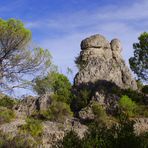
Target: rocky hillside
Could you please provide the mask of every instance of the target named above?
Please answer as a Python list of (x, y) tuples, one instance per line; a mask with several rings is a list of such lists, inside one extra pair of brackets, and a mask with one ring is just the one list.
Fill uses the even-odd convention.
[[(53, 94), (46, 94), (35, 97), (29, 96), (21, 100), (14, 104), (11, 108), (5, 105), (5, 107), (1, 111), (5, 111), (6, 108), (14, 112), (15, 116), (12, 120), (7, 123), (0, 123), (0, 129), (3, 133), (11, 135), (11, 137), (16, 137), (19, 133), (23, 131), (23, 135), (29, 128), (29, 133), (31, 140), (36, 141), (41, 141), (38, 147), (50, 148), (57, 140), (62, 139), (67, 132), (68, 131), (74, 130), (78, 135), (81, 139), (83, 137), (88, 129), (88, 123), (86, 124), (87, 120), (92, 121), (98, 118), (93, 110), (94, 106), (99, 104), (102, 110), (104, 110), (105, 114), (109, 120), (107, 120), (108, 123), (115, 118), (120, 110), (120, 106), (119, 101), (122, 95), (129, 95), (129, 97), (137, 99), (134, 103), (140, 104), (143, 108), (142, 113), (139, 111), (138, 117), (132, 116), (132, 120), (136, 121), (135, 130), (139, 133), (148, 130), (148, 118), (143, 116), (143, 111), (147, 113), (145, 109), (147, 106), (144, 104), (146, 99), (146, 95), (140, 93), (136, 97), (137, 84), (134, 78), (133, 78), (129, 69), (126, 65), (123, 59), (121, 53), (122, 49), (121, 42), (117, 39), (113, 39), (110, 43), (103, 35), (94, 35), (90, 37), (85, 39), (81, 43), (81, 50), (80, 55), (76, 58), (76, 62), (79, 67), (79, 71), (76, 75), (74, 79), (74, 85), (72, 88), (72, 92), (70, 105), (73, 112), (72, 113), (65, 103), (53, 99)], [(40, 132), (42, 128), (42, 132), (34, 133), (35, 126), (33, 126), (37, 124)], [(35, 120), (39, 120), (42, 122), (42, 126), (40, 128), (40, 122), (36, 122)], [(77, 107), (80, 106), (76, 111), (73, 106)], [(87, 91), (82, 91), (85, 87)], [(51, 114), (52, 111), (57, 114)], [(2, 117), (4, 117), (0, 115), (0, 122)], [(28, 119), (26, 118), (33, 118), (33, 120)], [(85, 100), (80, 101), (85, 97)], [(142, 98), (144, 100), (137, 100)], [(56, 119), (60, 117), (60, 120)], [(59, 103), (57, 107), (57, 102)], [(32, 134), (31, 129), (33, 132)]]
[(117, 39), (113, 39), (110, 43), (104, 36), (97, 34), (99, 35), (94, 35), (88, 38), (84, 39), (81, 43), (81, 50), (80, 55), (78, 58), (78, 64), (80, 64), (80, 70), (76, 76), (74, 80), (74, 86), (78, 86), (85, 83), (94, 83), (100, 80), (103, 81), (107, 81), (115, 83), (115, 84), (121, 88), (130, 88), (134, 90), (138, 89), (137, 88), (137, 85), (135, 80), (134, 80), (128, 67), (126, 66), (121, 54), (122, 49), (121, 42)]

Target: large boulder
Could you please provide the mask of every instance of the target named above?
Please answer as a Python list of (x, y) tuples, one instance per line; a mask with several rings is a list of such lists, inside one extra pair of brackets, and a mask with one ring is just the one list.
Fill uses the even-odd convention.
[(15, 105), (14, 108), (13, 108), (17, 116), (17, 117), (21, 117), (24, 118), (25, 116), (29, 116), (39, 111), (43, 111), (48, 109), (48, 108), (51, 104), (51, 99), (50, 94), (46, 94), (38, 97), (28, 96), (21, 100), (19, 104)]
[[(107, 112), (111, 114), (115, 114), (117, 112), (118, 108), (118, 101), (121, 97), (115, 94), (114, 94), (112, 90), (116, 90), (129, 89), (136, 90), (137, 88), (137, 84), (134, 78), (132, 77), (131, 72), (127, 66), (126, 65), (123, 59), (121, 54), (122, 48), (121, 43), (118, 39), (114, 39), (110, 42), (104, 37), (101, 35), (93, 35), (88, 38), (84, 39), (81, 43), (81, 49), (79, 57), (77, 57), (76, 62), (79, 66), (80, 70), (79, 71), (76, 75), (74, 79), (74, 89), (76, 93), (85, 88), (90, 91), (91, 89), (91, 96), (87, 99), (96, 101), (105, 106)], [(93, 116), (90, 109), (90, 113), (86, 108), (81, 110), (82, 111), (78, 114), (80, 115), (82, 119), (87, 118), (92, 118)]]
[(121, 43), (118, 39), (114, 39), (110, 42), (101, 35), (94, 35), (90, 37), (85, 39), (81, 42), (81, 50), (79, 58), (79, 61), (83, 66), (80, 65), (80, 70), (75, 77), (74, 82), (75, 87), (82, 85), (81, 84), (91, 83), (95, 83), (100, 80), (102, 81), (103, 80), (115, 83), (115, 84), (121, 88), (125, 89), (130, 88), (134, 90), (138, 89), (137, 88), (136, 82), (133, 78), (129, 69), (125, 64), (125, 63), (121, 55), (122, 45), (121, 47)]

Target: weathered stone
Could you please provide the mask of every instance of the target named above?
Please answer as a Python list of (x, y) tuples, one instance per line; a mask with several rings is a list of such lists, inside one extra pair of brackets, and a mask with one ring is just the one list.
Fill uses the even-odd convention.
[(82, 49), (88, 49), (86, 50), (82, 50), (80, 53), (80, 62), (81, 60), (84, 64), (85, 63), (76, 76), (74, 80), (74, 84), (76, 87), (82, 84), (90, 83), (94, 83), (100, 80), (104, 80), (115, 83), (115, 84), (121, 88), (125, 89), (130, 88), (136, 91), (137, 87), (136, 81), (132, 78), (132, 77), (131, 73), (129, 69), (125, 64), (124, 60), (122, 58), (121, 53), (121, 49), (122, 49), (120, 41), (117, 39), (112, 40), (110, 44), (109, 43), (103, 36), (99, 35), (94, 35), (82, 41), (81, 46)]
[(15, 108), (13, 108), (17, 116), (18, 117), (22, 117), (22, 118), (26, 116), (30, 116), (31, 115), (37, 111), (39, 111), (48, 110), (46, 109), (50, 106), (51, 102), (51, 99), (50, 94), (47, 94), (37, 97), (30, 96), (26, 97), (22, 100), (21, 101), (20, 103), (15, 106), (13, 107)]
[[(88, 127), (80, 123), (78, 119), (74, 118), (70, 119), (68, 119), (63, 123), (47, 121), (42, 122), (43, 131), (42, 136), (40, 140), (42, 144), (38, 147), (43, 148), (51, 148), (57, 141), (62, 139), (66, 133), (67, 132), (73, 130), (77, 133), (80, 138), (82, 138), (83, 137), (85, 132), (87, 131)], [(19, 135), (19, 131), (20, 127), (26, 123), (24, 119), (17, 119), (9, 123), (4, 124), (0, 126), (0, 131), (1, 131), (6, 134), (11, 135), (9, 136), (14, 137), (18, 135)], [(31, 138), (35, 140), (31, 135), (26, 135), (30, 137), (26, 137), (28, 138)]]
[(135, 133), (139, 134), (144, 132), (148, 132), (148, 118), (137, 118), (132, 120), (136, 121), (135, 122), (134, 126), (135, 132)]
[(47, 121), (43, 123), (44, 130), (43, 135), (43, 145), (46, 147), (50, 147), (48, 148), (52, 147), (53, 144), (57, 141), (63, 138), (66, 133), (67, 132), (71, 130), (73, 130), (77, 133), (80, 138), (82, 138), (83, 137), (85, 132), (87, 131), (88, 127), (84, 125), (81, 124), (77, 119), (73, 118), (74, 119), (70, 119), (66, 120), (64, 124), (62, 123)]
[(94, 120), (95, 116), (93, 112), (91, 107), (89, 106), (88, 106), (84, 108), (80, 111), (79, 112), (79, 118), (83, 121), (85, 121)]
[(109, 42), (106, 40), (104, 36), (97, 34), (98, 35), (94, 35), (89, 38), (84, 39), (81, 43), (81, 48), (82, 50), (90, 48), (103, 48), (101, 47), (105, 48), (109, 48), (110, 46)]

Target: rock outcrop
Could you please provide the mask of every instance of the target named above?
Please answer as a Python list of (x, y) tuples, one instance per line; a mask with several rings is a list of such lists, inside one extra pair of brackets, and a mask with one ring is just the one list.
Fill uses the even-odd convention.
[(23, 118), (27, 116), (29, 116), (36, 112), (37, 111), (42, 111), (47, 109), (51, 104), (51, 99), (50, 94), (47, 94), (37, 97), (30, 96), (26, 97), (22, 100), (21, 99), (20, 103), (15, 106), (13, 107), (15, 108), (13, 108), (17, 116), (17, 117), (21, 117)]
[(85, 39), (81, 42), (81, 50), (79, 58), (80, 68), (81, 66), (80, 70), (76, 76), (74, 80), (74, 84), (75, 86), (79, 86), (82, 84), (91, 83), (95, 83), (100, 80), (103, 80), (115, 83), (119, 87), (124, 89), (129, 88), (136, 90), (137, 88), (136, 81), (133, 79), (130, 71), (126, 65), (121, 55), (122, 47), (120, 42), (118, 39), (114, 39), (110, 42), (104, 37), (101, 35), (94, 35), (90, 37)]
[[(42, 141), (42, 144), (37, 147), (44, 148), (52, 148), (52, 147), (57, 141), (62, 139), (66, 133), (67, 132), (73, 130), (77, 133), (80, 138), (81, 138), (85, 135), (84, 134), (88, 129), (88, 127), (80, 123), (78, 119), (72, 118), (67, 120), (63, 123), (58, 122), (46, 121), (42, 122), (43, 131), (42, 136), (40, 140)], [(9, 123), (4, 124), (0, 126), (0, 131), (8, 135), (11, 135), (11, 138), (17, 136), (19, 133), (20, 127), (26, 123), (25, 119), (17, 119)], [(32, 138), (32, 140), (36, 140), (31, 137), (31, 136), (27, 138)], [(27, 136), (29, 136), (28, 134)]]
[[(81, 51), (79, 56), (76, 60), (76, 62), (79, 66), (80, 70), (76, 75), (74, 79), (74, 86), (76, 94), (80, 90), (86, 88), (91, 91), (91, 96), (89, 100), (98, 102), (105, 107), (107, 112), (112, 115), (116, 113), (118, 109), (118, 103), (117, 103), (120, 97), (118, 95), (114, 94), (112, 90), (119, 90), (126, 89), (131, 88), (129, 89), (136, 90), (137, 88), (137, 83), (132, 77), (131, 73), (129, 69), (126, 65), (123, 59), (121, 54), (122, 48), (121, 43), (118, 39), (114, 39), (110, 42), (103, 36), (98, 34), (85, 39), (81, 42)], [(93, 116), (92, 111), (91, 113), (91, 109), (89, 106), (89, 112), (87, 108), (83, 109), (79, 112), (79, 116), (82, 120), (92, 118)]]

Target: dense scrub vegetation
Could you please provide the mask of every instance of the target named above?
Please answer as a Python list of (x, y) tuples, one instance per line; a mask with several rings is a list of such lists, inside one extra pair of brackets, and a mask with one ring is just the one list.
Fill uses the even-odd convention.
[(4, 123), (9, 122), (14, 118), (15, 118), (15, 113), (11, 110), (7, 108), (3, 107), (0, 107), (0, 124)]
[(15, 104), (17, 103), (17, 100), (15, 100), (6, 95), (2, 96), (0, 96), (0, 106), (6, 107), (10, 109), (12, 109)]
[(69, 104), (70, 102), (71, 88), (71, 84), (66, 76), (57, 72), (49, 72), (49, 73), (46, 77), (42, 78), (37, 78), (35, 81), (34, 90), (39, 94), (53, 93), (52, 97), (59, 101), (61, 101)]
[(26, 124), (24, 124), (24, 125), (20, 127), (20, 131), (23, 133), (27, 133), (25, 134), (29, 133), (31, 136), (36, 137), (41, 136), (43, 131), (42, 126), (42, 124), (40, 120), (35, 119), (31, 118), (27, 118), (26, 120)]
[(13, 137), (10, 135), (4, 133), (0, 131), (0, 148), (28, 148), (37, 147), (38, 143), (32, 138), (28, 135), (22, 134), (18, 134), (14, 137)]
[(0, 124), (6, 123), (11, 121), (11, 120), (15, 118), (15, 114), (13, 110), (12, 111), (13, 106), (17, 103), (17, 101), (13, 99), (6, 95), (0, 95)]
[(72, 111), (71, 110), (69, 105), (64, 102), (58, 101), (53, 101), (51, 105), (46, 111), (42, 111), (40, 114), (45, 118), (43, 119), (47, 119), (53, 121), (64, 122), (66, 118), (72, 117), (73, 115)]
[(61, 148), (70, 148), (68, 147), (74, 148), (78, 148), (76, 147), (83, 148), (93, 148), (91, 147), (100, 148), (98, 147), (105, 148), (123, 148), (127, 147), (128, 148), (132, 147), (137, 148), (144, 148), (148, 147), (148, 134), (146, 133), (140, 134), (142, 135), (138, 135), (134, 132), (134, 128), (133, 126), (134, 122), (127, 119), (126, 116), (122, 116), (120, 119), (120, 121), (117, 126), (117, 124), (112, 125), (110, 128), (104, 124), (100, 122), (100, 123), (96, 122), (92, 123), (89, 127), (89, 129), (82, 139), (79, 138), (77, 134), (73, 131), (68, 132), (63, 139), (57, 142), (56, 147)]

